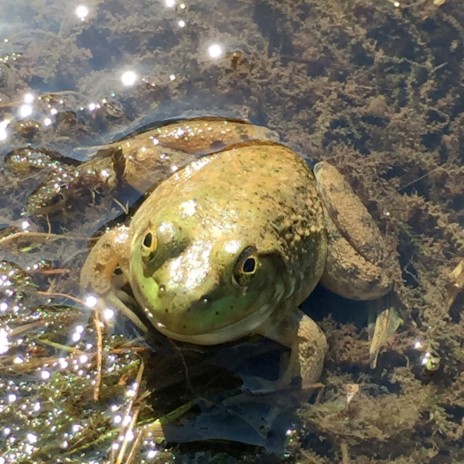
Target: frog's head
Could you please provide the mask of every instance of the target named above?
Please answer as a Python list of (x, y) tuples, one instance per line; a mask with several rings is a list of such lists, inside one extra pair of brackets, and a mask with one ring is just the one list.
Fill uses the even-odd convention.
[(317, 198), (311, 174), (294, 153), (285, 148), (262, 144), (233, 149), (198, 159), (162, 182), (142, 204), (132, 219), (130, 227), (131, 237), (128, 278), (135, 297), (147, 317), (159, 331), (174, 339), (200, 344), (216, 344), (236, 339), (259, 330), (274, 312), (296, 307), (312, 291), (324, 270), (326, 254), (326, 238), (321, 208), (313, 205)]
[(132, 289), (146, 316), (159, 331), (172, 338), (198, 344), (215, 344), (235, 339), (252, 332), (267, 319), (276, 308), (287, 290), (282, 277), (285, 267), (284, 261), (277, 249), (272, 250), (260, 243), (258, 235), (252, 238), (246, 230), (238, 232), (237, 227), (222, 227), (218, 224), (203, 224), (199, 227), (194, 227), (180, 219), (158, 222), (151, 216), (150, 224), (134, 234), (131, 249), (130, 273)]

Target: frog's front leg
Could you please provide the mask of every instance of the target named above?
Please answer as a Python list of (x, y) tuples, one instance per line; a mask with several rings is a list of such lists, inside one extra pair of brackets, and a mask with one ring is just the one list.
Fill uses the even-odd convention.
[[(130, 243), (130, 237), (129, 230), (125, 225), (111, 230), (102, 235), (89, 253), (81, 271), (80, 281), (81, 291), (86, 294), (91, 294), (97, 298), (97, 303), (96, 310), (103, 311), (108, 308), (121, 312), (127, 317), (140, 329), (146, 333), (147, 328), (128, 306), (123, 302), (131, 299), (121, 288), (128, 282), (129, 268), (128, 256)], [(121, 270), (122, 274), (114, 275), (117, 268)]]
[(295, 378), (301, 378), (301, 388), (309, 388), (319, 380), (328, 348), (326, 338), (323, 332), (313, 320), (299, 309), (293, 311), (289, 311), (284, 318), (277, 322), (272, 321), (272, 319), (259, 330), (260, 334), (290, 348), (291, 352), (287, 367), (284, 372), (277, 381), (275, 387), (280, 388), (288, 387)]

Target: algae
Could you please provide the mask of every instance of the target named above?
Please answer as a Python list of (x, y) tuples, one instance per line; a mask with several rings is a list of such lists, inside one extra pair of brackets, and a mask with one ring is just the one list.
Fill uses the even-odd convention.
[[(339, 167), (378, 221), (389, 245), (396, 301), (406, 323), (380, 353), (375, 370), (370, 369), (364, 304), (348, 302), (319, 289), (307, 304), (326, 332), (331, 347), (321, 382), (325, 385), (299, 413), (300, 423), (287, 417), (279, 422), (289, 428), (284, 452), (272, 458), (262, 442), (258, 448), (215, 442), (165, 447), (162, 428), (158, 436), (139, 436), (133, 418), (140, 424), (152, 422), (195, 401), (183, 419), (192, 423), (203, 414), (207, 425), (214, 424), (208, 405), (229, 402), (238, 408), (239, 428), (224, 434), (223, 439), (240, 441), (241, 425), (261, 426), (258, 415), (248, 419), (241, 408), (253, 402), (240, 396), (240, 384), (247, 376), (237, 367), (225, 368), (221, 360), (237, 352), (191, 352), (160, 339), (148, 345), (121, 320), (113, 333), (100, 332), (90, 309), (76, 300), (78, 272), (93, 236), (107, 218), (124, 217), (124, 208), (90, 194), (85, 212), (48, 218), (24, 216), (28, 197), (48, 172), (28, 166), (13, 172), (2, 159), (0, 167), (1, 277), (1, 356), (0, 383), (4, 394), (0, 401), (1, 455), (5, 462), (174, 462), (175, 457), (193, 462), (424, 463), (444, 464), (464, 461), (464, 331), (462, 285), (458, 269), (464, 254), (464, 164), (462, 147), (464, 140), (464, 14), (459, 0), (407, 2), (348, 0), (174, 2), (172, 9), (161, 2), (128, 3), (117, 0), (94, 1), (88, 20), (79, 20), (59, 4), (44, 0), (18, 0), (7, 9), (0, 65), (0, 150), (3, 155), (31, 148), (39, 155), (51, 153), (81, 161), (92, 152), (92, 146), (107, 143), (151, 122), (177, 116), (214, 114), (245, 118), (278, 131), (283, 140), (312, 161), (327, 160)], [(122, 88), (119, 73), (134, 67), (140, 78), (133, 87)], [(17, 115), (27, 91), (35, 95), (33, 112), (28, 116)], [(225, 47), (218, 59), (208, 56), (207, 47), (214, 42)], [(251, 363), (259, 348), (253, 343), (239, 354)], [(104, 364), (99, 372), (98, 351)], [(123, 442), (127, 451), (118, 458)]]

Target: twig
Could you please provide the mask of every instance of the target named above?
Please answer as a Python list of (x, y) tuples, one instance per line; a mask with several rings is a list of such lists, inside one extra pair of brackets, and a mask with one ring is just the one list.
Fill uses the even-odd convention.
[(97, 343), (96, 344), (96, 372), (95, 385), (93, 395), (94, 402), (99, 400), (100, 389), (102, 378), (103, 356), (103, 347), (102, 324), (100, 320), (99, 313), (97, 310), (94, 310), (93, 315), (93, 320), (96, 332)]
[(58, 240), (62, 239), (67, 240), (75, 240), (77, 237), (65, 236), (67, 235), (52, 234), (41, 232), (18, 232), (11, 235), (1, 238), (0, 239), (0, 245), (4, 245), (10, 242), (15, 242), (13, 241), (26, 238), (33, 239), (42, 241), (53, 240)]
[(71, 300), (85, 307), (86, 307), (85, 303), (80, 299), (71, 295), (63, 293), (58, 292), (42, 291), (38, 291), (37, 294), (44, 296), (59, 297), (66, 298)]
[(340, 448), (342, 456), (342, 463), (345, 464), (350, 464), (349, 450), (347, 442), (344, 440), (343, 439), (340, 443)]

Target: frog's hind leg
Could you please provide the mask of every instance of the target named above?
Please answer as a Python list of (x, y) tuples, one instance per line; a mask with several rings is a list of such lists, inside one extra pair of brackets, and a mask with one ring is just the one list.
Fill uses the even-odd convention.
[(318, 187), (326, 213), (326, 224), (329, 241), (327, 263), (321, 282), (328, 289), (344, 297), (357, 300), (368, 300), (378, 298), (388, 293), (392, 287), (391, 279), (386, 270), (386, 263), (385, 242), (374, 220), (348, 183), (336, 168), (325, 162), (321, 162), (316, 165), (314, 169)]
[(375, 367), (378, 353), (381, 347), (398, 328), (403, 321), (391, 298), (392, 280), (387, 270), (391, 263), (392, 253), (386, 253), (386, 244), (374, 220), (348, 183), (336, 168), (324, 162), (317, 164), (314, 169), (318, 187), (326, 212), (326, 224), (329, 240), (326, 266), (321, 282), (328, 289), (344, 297), (357, 300), (379, 300), (370, 304), (370, 318), (375, 319), (369, 352), (371, 367)]

